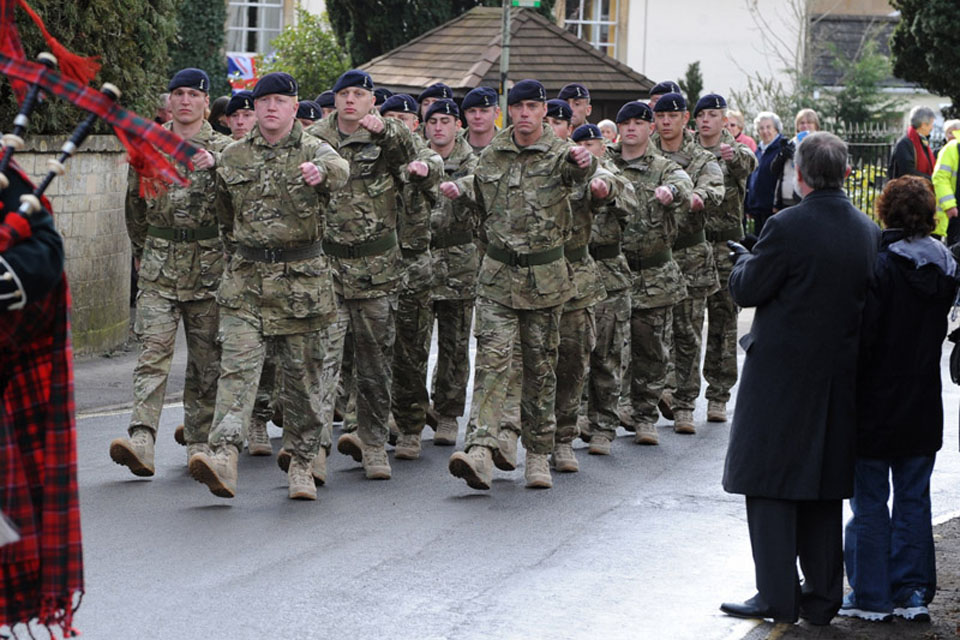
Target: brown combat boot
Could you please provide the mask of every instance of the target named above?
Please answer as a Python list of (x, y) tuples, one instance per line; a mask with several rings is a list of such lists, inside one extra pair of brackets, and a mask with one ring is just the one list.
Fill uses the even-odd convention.
[(414, 460), (420, 458), (421, 448), (421, 436), (418, 434), (400, 434), (397, 441), (395, 452), (395, 458), (405, 460)]
[(635, 433), (637, 430), (637, 423), (633, 420), (632, 413), (632, 409), (625, 408), (621, 408), (618, 413), (621, 426), (627, 431)]
[(668, 392), (664, 392), (658, 402), (658, 409), (663, 417), (668, 420), (675, 420), (675, 415), (673, 407), (673, 399), (672, 394)]
[(290, 499), (303, 500), (317, 500), (317, 495), (316, 485), (311, 470), (311, 465), (297, 456), (293, 456), (289, 464), (288, 473), (288, 496)]
[(110, 442), (109, 454), (112, 460), (119, 465), (127, 466), (134, 475), (142, 477), (149, 477), (155, 475), (155, 465), (154, 436), (151, 430), (145, 427), (138, 427), (133, 429), (132, 434), (128, 437), (117, 438)]
[(655, 425), (647, 423), (639, 423), (637, 426), (634, 442), (641, 445), (659, 445), (658, 433)]
[(707, 422), (717, 422), (721, 423), (727, 421), (726, 408), (726, 403), (721, 401), (708, 400), (707, 417)]
[(208, 444), (204, 442), (199, 443), (190, 443), (186, 445), (187, 455), (187, 463), (189, 466), (189, 461), (192, 456), (196, 454), (201, 452), (209, 454), (210, 453), (210, 449)]
[[(327, 452), (324, 447), (320, 447), (319, 451), (310, 463), (311, 472), (315, 485), (319, 487), (325, 485), (326, 473), (326, 464)], [(285, 448), (281, 448), (278, 453), (277, 458), (278, 465), (284, 472), (288, 472), (292, 456)]]
[(269, 456), (273, 454), (272, 446), (267, 431), (266, 423), (256, 418), (252, 418), (249, 426), (248, 437), (248, 454), (251, 456)]
[(483, 446), (475, 445), (467, 452), (457, 452), (452, 455), (448, 464), (448, 469), (453, 476), (463, 479), (471, 488), (479, 490), (489, 490), (492, 482), (492, 477), (494, 458), (493, 454), (489, 448)]
[(455, 446), (458, 433), (458, 422), (456, 417), (450, 416), (439, 416), (433, 440), (435, 446)]
[(187, 444), (185, 436), (185, 424), (179, 424), (174, 431), (174, 439), (176, 443), (182, 446), (186, 446)]
[(581, 415), (578, 416), (577, 424), (578, 430), (578, 435), (581, 440), (586, 443), (590, 443), (592, 436), (592, 432), (589, 420), (586, 415)]
[(557, 443), (554, 450), (551, 458), (551, 462), (558, 472), (567, 473), (579, 472), (579, 466), (572, 445), (568, 443)]
[(228, 498), (235, 497), (237, 490), (238, 473), (237, 469), (239, 450), (235, 446), (227, 444), (213, 449), (211, 454), (201, 452), (195, 455), (189, 460), (189, 471), (192, 477), (199, 482), (206, 485), (213, 494), (219, 497)]
[(604, 432), (597, 432), (592, 437), (589, 443), (588, 453), (591, 455), (610, 455), (612, 442), (610, 436)]
[(693, 411), (685, 409), (675, 409), (675, 417), (674, 431), (679, 434), (695, 434), (696, 430), (693, 417)]
[(362, 448), (363, 444), (356, 432), (348, 432), (342, 434), (337, 441), (337, 450), (342, 454), (352, 457), (355, 462), (362, 462), (363, 456)]
[(362, 447), (362, 463), (367, 479), (386, 480), (390, 479), (392, 474), (385, 446), (369, 446), (365, 444)]
[(549, 467), (548, 456), (545, 454), (535, 454), (528, 452), (526, 458), (525, 479), (527, 488), (552, 488), (553, 485)]
[(511, 471), (517, 469), (517, 443), (520, 435), (509, 429), (501, 429), (498, 438), (498, 449), (492, 451), (493, 461), (498, 470)]

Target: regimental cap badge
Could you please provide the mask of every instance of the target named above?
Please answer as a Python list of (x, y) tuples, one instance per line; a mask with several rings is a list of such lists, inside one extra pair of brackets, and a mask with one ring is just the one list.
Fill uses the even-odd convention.
[(205, 90), (205, 81), (202, 77), (199, 82), (199, 89), (201, 90)]

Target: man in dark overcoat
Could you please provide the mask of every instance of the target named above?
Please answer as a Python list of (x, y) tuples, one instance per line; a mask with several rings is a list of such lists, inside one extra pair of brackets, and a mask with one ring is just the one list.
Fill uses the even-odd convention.
[[(801, 143), (795, 160), (803, 201), (769, 218), (752, 253), (734, 245), (738, 259), (729, 280), (731, 295), (740, 307), (756, 307), (752, 328), (740, 341), (746, 355), (726, 460), (722, 487), (728, 492), (745, 495), (758, 594), (743, 603), (724, 603), (720, 609), (730, 615), (793, 622), (802, 617), (815, 624), (828, 624), (841, 605), (843, 578), (842, 537), (842, 499), (852, 496), (855, 434), (855, 384), (861, 316), (881, 233), (876, 224), (851, 205), (841, 188), (847, 169), (847, 146), (830, 133), (814, 133)], [(796, 568), (798, 556), (804, 579), (801, 587)]]

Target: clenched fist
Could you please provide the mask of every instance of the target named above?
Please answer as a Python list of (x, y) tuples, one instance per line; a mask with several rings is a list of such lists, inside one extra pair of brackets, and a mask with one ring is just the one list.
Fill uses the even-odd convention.
[(450, 199), (457, 199), (460, 195), (460, 190), (457, 184), (451, 181), (444, 181), (439, 186), (440, 192), (446, 197)]
[(592, 157), (592, 153), (587, 148), (578, 146), (571, 149), (568, 156), (579, 168), (585, 168), (589, 166)]
[(654, 195), (661, 204), (668, 205), (674, 201), (674, 196), (672, 190), (668, 187), (661, 185), (654, 190)]
[(366, 115), (359, 121), (359, 125), (370, 132), (376, 134), (381, 133), (384, 129), (385, 126), (383, 120), (378, 116), (372, 113)]
[(599, 200), (603, 200), (609, 195), (610, 191), (609, 185), (607, 183), (604, 179), (597, 177), (590, 181), (590, 186), (593, 197)]
[(323, 172), (312, 162), (305, 162), (299, 165), (304, 181), (310, 186), (316, 186), (322, 183), (325, 176)]
[(191, 159), (196, 170), (203, 170), (213, 168), (215, 163), (215, 159), (211, 153), (205, 149), (200, 149)]

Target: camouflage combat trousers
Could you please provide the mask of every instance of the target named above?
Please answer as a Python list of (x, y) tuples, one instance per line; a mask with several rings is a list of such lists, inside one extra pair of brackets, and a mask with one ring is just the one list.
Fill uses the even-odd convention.
[(700, 392), (701, 382), (700, 366), (703, 324), (705, 312), (706, 298), (696, 293), (691, 293), (687, 298), (673, 307), (673, 331), (672, 358), (675, 367), (676, 385), (673, 405), (674, 409), (693, 410)]
[(273, 352), (272, 346), (269, 342), (265, 349), (265, 356), (253, 412), (254, 419), (265, 424), (273, 419), (278, 405), (279, 394), (278, 373), (276, 362), (276, 356)]
[(393, 355), (396, 332), (396, 319), (398, 304), (398, 296), (393, 294), (369, 299), (344, 299), (339, 307), (337, 323), (344, 322), (353, 338), (353, 353), (348, 355), (343, 343), (346, 333), (339, 337), (339, 344), (335, 343), (331, 347), (343, 352), (341, 371), (345, 369), (348, 358), (352, 359), (356, 386), (356, 427), (347, 424), (346, 415), (344, 422), (344, 431), (356, 430), (361, 440), (369, 446), (384, 446), (388, 436), (388, 422), (392, 403)]
[(631, 338), (630, 395), (634, 421), (638, 424), (655, 424), (659, 417), (657, 404), (664, 390), (668, 353), (665, 341), (667, 327), (670, 322), (672, 306), (650, 309), (633, 309), (631, 313)]
[(406, 434), (420, 434), (426, 423), (426, 412), (430, 401), (426, 383), (431, 334), (433, 327), (433, 304), (431, 292), (427, 291), (400, 294), (396, 317), (396, 340), (393, 356), (392, 410), (399, 432)]
[(617, 411), (620, 401), (622, 384), (621, 373), (623, 348), (629, 337), (629, 321), (631, 312), (630, 289), (624, 289), (619, 291), (609, 292), (607, 298), (596, 305), (594, 312), (596, 324), (596, 344), (590, 355), (589, 366), (587, 413), (591, 432), (604, 432), (612, 438), (620, 422)]
[(723, 258), (717, 260), (722, 289), (707, 298), (707, 312), (708, 322), (706, 347), (703, 368), (703, 376), (708, 384), (705, 394), (707, 399), (727, 403), (730, 399), (730, 390), (736, 383), (738, 375), (737, 360), (737, 320), (738, 308), (731, 296), (727, 284), (733, 264), (727, 258), (725, 246), (721, 252), (715, 244), (715, 255)]
[(508, 392), (514, 343), (519, 335), (523, 365), (520, 408), (523, 446), (531, 453), (548, 454), (553, 451), (556, 426), (555, 408), (556, 392), (556, 367), (559, 342), (559, 328), (562, 305), (537, 310), (516, 310), (482, 297), (477, 299), (475, 329), (477, 348), (472, 401), (465, 445), (465, 450), (478, 445), (493, 449), (497, 448), (502, 413)]
[(469, 342), (474, 306), (474, 299), (461, 300), (434, 300), (433, 307), (436, 316), (438, 337), (438, 354), (432, 381), (432, 397), (435, 410), (442, 416), (459, 417), (464, 413), (467, 386), (471, 369), (469, 351)]
[(321, 411), (321, 370), (326, 351), (330, 348), (325, 330), (299, 334), (265, 336), (249, 321), (224, 308), (220, 320), (220, 338), (222, 346), (221, 371), (217, 392), (213, 426), (209, 439), (210, 445), (216, 447), (228, 444), (241, 448), (251, 419), (268, 345), (274, 352), (280, 372), (280, 402), (283, 412), (283, 447), (304, 460), (312, 460), (320, 448), (323, 423)]
[[(322, 366), (319, 402), (322, 419), (321, 444), (329, 453), (331, 449), (333, 438), (334, 409), (338, 399), (338, 394), (341, 388), (340, 383), (346, 344), (353, 344), (346, 341), (349, 325), (349, 315), (342, 312), (343, 306), (343, 299), (338, 296), (338, 314), (336, 320), (323, 330), (325, 343), (329, 347), (325, 350)], [(355, 412), (355, 394), (352, 401), (354, 403), (351, 410)], [(356, 422), (352, 423), (355, 431)], [(343, 422), (346, 426), (346, 417)]]
[(165, 389), (173, 356), (178, 325), (182, 317), (188, 350), (183, 396), (185, 435), (187, 443), (206, 442), (213, 418), (220, 364), (220, 347), (217, 342), (218, 320), (218, 306), (214, 298), (197, 301), (181, 302), (163, 297), (157, 291), (147, 289), (138, 293), (134, 330), (139, 341), (139, 352), (133, 379), (133, 408), (129, 431), (137, 427), (147, 427), (156, 435), (165, 393)]
[(556, 370), (557, 383), (556, 398), (556, 443), (570, 444), (579, 434), (577, 423), (589, 358), (596, 343), (596, 328), (592, 306), (588, 308), (564, 311), (561, 317), (559, 331), (560, 337)]
[(345, 429), (356, 431), (356, 389), (353, 360), (354, 346), (353, 336), (347, 323), (343, 340), (343, 347), (341, 357), (341, 365), (338, 378), (336, 402), (335, 408), (343, 417), (343, 425)]
[(521, 434), (521, 405), (522, 385), (523, 363), (521, 343), (518, 334), (513, 343), (508, 375), (508, 388), (500, 420), (500, 428), (510, 430), (517, 434)]

